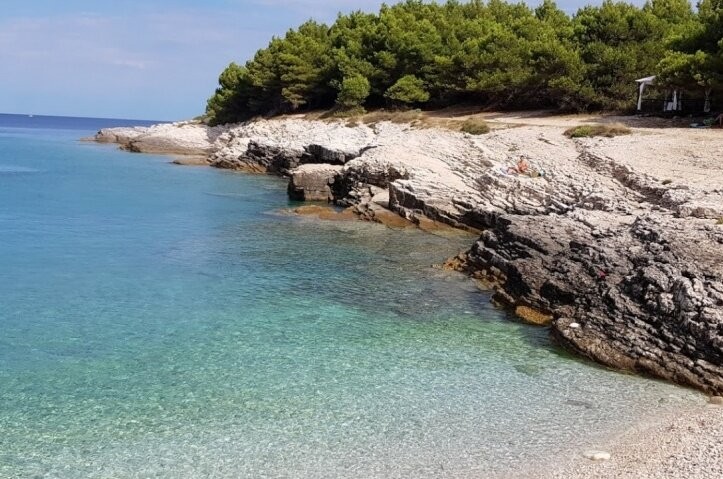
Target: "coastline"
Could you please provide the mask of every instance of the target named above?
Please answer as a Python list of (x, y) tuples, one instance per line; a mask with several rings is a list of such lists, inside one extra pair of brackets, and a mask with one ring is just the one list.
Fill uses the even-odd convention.
[[(350, 126), (340, 122), (323, 122), (296, 117), (212, 128), (193, 123), (99, 132), (99, 141), (117, 143), (129, 151), (188, 155), (196, 164), (289, 177), (289, 194), (292, 199), (333, 203), (342, 211), (331, 215), (316, 203), (300, 209), (323, 219), (365, 219), (396, 227), (441, 225), (482, 233), (470, 250), (447, 264), (491, 286), (496, 301), (516, 311), (525, 321), (549, 326), (554, 339), (569, 350), (614, 368), (633, 371), (687, 385), (717, 396), (723, 392), (722, 350), (723, 295), (721, 266), (723, 229), (715, 220), (723, 215), (723, 169), (711, 159), (723, 153), (723, 139), (714, 133), (676, 129), (675, 134), (638, 124), (629, 137), (570, 140), (561, 135), (564, 129), (587, 118), (503, 118), (490, 135), (480, 137), (437, 129), (387, 123)], [(612, 456), (608, 461), (590, 461), (580, 451), (545, 472), (530, 471), (530, 477), (706, 477), (716, 477), (723, 450), (714, 438), (723, 430), (723, 407), (703, 406), (699, 409), (645, 420), (599, 445)], [(500, 174), (521, 156), (546, 173), (542, 179)], [(687, 459), (702, 450), (715, 460), (691, 465)]]

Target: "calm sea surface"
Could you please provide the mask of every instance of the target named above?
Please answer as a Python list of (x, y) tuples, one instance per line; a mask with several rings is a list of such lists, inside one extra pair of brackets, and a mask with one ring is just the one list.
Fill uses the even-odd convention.
[(0, 115), (0, 478), (387, 478), (488, 477), (575, 455), (639, 418), (703, 401), (697, 393), (662, 383), (611, 372), (572, 358), (550, 345), (546, 331), (512, 322), (465, 278), (429, 267), (472, 243), (469, 237), (443, 237), (363, 223), (319, 222), (278, 213), (289, 205), (282, 179), (171, 165), (165, 157), (129, 154), (112, 147), (76, 141), (102, 127), (143, 122)]

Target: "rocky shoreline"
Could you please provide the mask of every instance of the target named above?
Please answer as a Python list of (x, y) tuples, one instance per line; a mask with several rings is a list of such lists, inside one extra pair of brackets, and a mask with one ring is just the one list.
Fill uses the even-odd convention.
[[(211, 166), (251, 172), (279, 174), (289, 177), (289, 196), (295, 200), (331, 202), (362, 219), (386, 222), (391, 212), (413, 223), (435, 222), (482, 234), (470, 250), (447, 264), (478, 278), (494, 290), (494, 299), (513, 308), (524, 321), (550, 326), (551, 334), (562, 346), (610, 367), (639, 372), (697, 388), (713, 395), (723, 394), (723, 224), (723, 166), (715, 163), (715, 153), (723, 153), (723, 138), (714, 132), (699, 142), (685, 140), (686, 130), (669, 131), (639, 128), (628, 137), (570, 140), (559, 125), (541, 125), (494, 129), (489, 135), (475, 136), (441, 129), (385, 122), (369, 125), (287, 118), (211, 128), (191, 122), (140, 128), (101, 129), (95, 140), (119, 145), (130, 151), (195, 156)], [(516, 174), (512, 168), (523, 158), (537, 174)], [(672, 144), (671, 135), (681, 136)]]

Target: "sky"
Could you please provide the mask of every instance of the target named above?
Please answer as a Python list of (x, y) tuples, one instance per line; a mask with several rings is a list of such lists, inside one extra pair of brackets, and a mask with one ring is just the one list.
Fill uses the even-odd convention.
[[(273, 35), (279, 35), (310, 18), (331, 23), (339, 11), (363, 10), (374, 11), (382, 4), (379, 0), (49, 0), (2, 0), (0, 11), (0, 113), (38, 114), (162, 120), (187, 119), (203, 113), (206, 101), (216, 87), (219, 73), (232, 61), (243, 63), (258, 49), (265, 46)], [(583, 4), (600, 2), (596, 0), (558, 0), (558, 6), (572, 13)]]

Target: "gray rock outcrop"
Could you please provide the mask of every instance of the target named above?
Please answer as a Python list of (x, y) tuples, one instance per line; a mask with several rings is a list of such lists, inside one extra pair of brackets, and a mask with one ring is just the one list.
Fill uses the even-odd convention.
[[(648, 374), (715, 393), (723, 393), (723, 225), (715, 223), (723, 214), (723, 170), (708, 171), (713, 163), (696, 166), (704, 155), (663, 132), (630, 135), (624, 138), (571, 140), (562, 135), (562, 128), (550, 126), (520, 126), (476, 136), (432, 128), (424, 130), (390, 123), (349, 127), (343, 123), (283, 119), (212, 128), (187, 124), (139, 129), (101, 130), (97, 141), (117, 142), (133, 151), (205, 152), (212, 166), (290, 176), (289, 195), (298, 200), (333, 201), (359, 217), (391, 224), (389, 215), (418, 224), (430, 220), (483, 233), (470, 250), (451, 263), (494, 287), (496, 299), (513, 307), (520, 317), (535, 324), (549, 324), (552, 336), (565, 347), (604, 364)], [(534, 175), (518, 174), (513, 167), (523, 158), (533, 167)], [(723, 139), (710, 136), (707, 150), (723, 152)], [(681, 157), (661, 159), (670, 150)], [(668, 166), (659, 172), (655, 162)]]
[(213, 150), (213, 143), (218, 135), (223, 131), (223, 127), (210, 128), (191, 122), (154, 125), (150, 127), (116, 128), (101, 129), (95, 136), (96, 141), (106, 143), (117, 143), (125, 150), (141, 153), (164, 154), (200, 156), (208, 156)]
[(340, 165), (318, 164), (306, 164), (293, 169), (290, 173), (290, 179), (288, 187), (288, 192), (291, 199), (301, 201), (325, 201), (329, 202), (333, 201), (334, 196), (332, 190), (335, 181), (342, 167)]
[(637, 371), (713, 392), (723, 390), (723, 230), (706, 222), (653, 215), (621, 217), (605, 212), (583, 212), (569, 215), (527, 216), (513, 215), (500, 217), (493, 228), (486, 231), (464, 258), (466, 270), (486, 280), (493, 285), (498, 300), (513, 306), (526, 306), (553, 316), (552, 334), (563, 345), (594, 360), (617, 368)]

